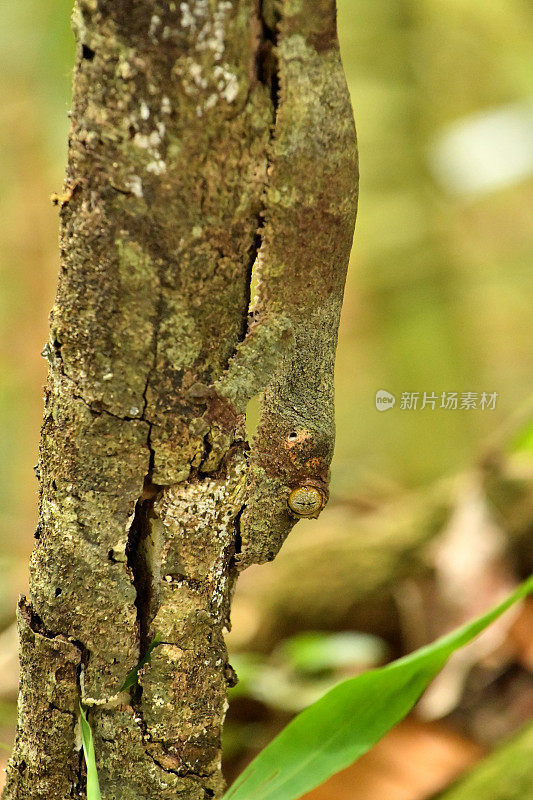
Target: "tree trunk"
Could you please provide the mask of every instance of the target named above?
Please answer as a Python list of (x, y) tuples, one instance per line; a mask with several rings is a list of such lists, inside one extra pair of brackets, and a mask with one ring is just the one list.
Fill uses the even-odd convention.
[[(248, 0), (155, 3), (151, 0), (77, 0), (73, 15), (78, 48), (67, 174), (61, 204), (61, 270), (46, 354), (50, 363), (40, 455), (41, 510), (31, 568), (30, 598), (19, 604), (22, 670), (17, 738), (3, 800), (85, 797), (84, 769), (79, 740), (79, 702), (89, 710), (103, 800), (203, 799), (221, 794), (220, 731), (227, 705), (226, 684), (234, 680), (224, 644), (232, 587), (239, 567), (273, 558), (298, 517), (318, 515), (327, 498), (327, 475), (332, 449), (332, 373), (338, 320), (355, 215), (356, 163), (353, 123), (336, 40), (334, 0), (284, 0), (274, 8)], [(243, 414), (248, 398), (265, 389), (258, 440), (247, 444)], [(121, 686), (151, 645), (155, 645), (136, 685), (123, 692)], [(258, 296), (250, 307), (252, 271), (259, 252)]]

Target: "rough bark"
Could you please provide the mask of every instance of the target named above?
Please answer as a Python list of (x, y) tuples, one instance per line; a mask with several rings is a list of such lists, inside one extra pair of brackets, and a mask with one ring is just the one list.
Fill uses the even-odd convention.
[[(79, 700), (88, 708), (104, 800), (200, 799), (221, 794), (220, 733), (226, 707), (226, 685), (234, 679), (224, 644), (232, 588), (239, 565), (273, 558), (298, 516), (317, 515), (327, 498), (327, 474), (333, 445), (332, 372), (339, 312), (355, 215), (356, 161), (353, 122), (338, 52), (333, 0), (285, 0), (263, 9), (253, 0), (168, 2), (121, 0), (77, 0), (73, 16), (78, 48), (66, 184), (61, 195), (61, 270), (46, 354), (50, 363), (40, 455), (41, 509), (31, 568), (30, 598), (21, 600), (19, 611), (22, 674), (17, 738), (3, 800), (84, 797), (84, 778), (78, 731)], [(248, 454), (243, 415), (246, 399), (266, 388), (259, 435)], [(157, 636), (158, 641), (135, 686), (123, 693), (120, 686)], [(252, 270), (260, 250), (259, 297), (249, 312)]]

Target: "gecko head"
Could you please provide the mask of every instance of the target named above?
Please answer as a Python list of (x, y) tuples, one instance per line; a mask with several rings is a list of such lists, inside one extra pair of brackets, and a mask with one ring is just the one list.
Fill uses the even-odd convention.
[(316, 518), (324, 507), (328, 499), (327, 485), (329, 474), (329, 462), (331, 455), (331, 440), (326, 437), (321, 436), (321, 431), (314, 431), (306, 427), (295, 427), (286, 434), (284, 448), (286, 469), (285, 474), (289, 479), (288, 484), (290, 488), (287, 500), (288, 508), (292, 517), (298, 518)]

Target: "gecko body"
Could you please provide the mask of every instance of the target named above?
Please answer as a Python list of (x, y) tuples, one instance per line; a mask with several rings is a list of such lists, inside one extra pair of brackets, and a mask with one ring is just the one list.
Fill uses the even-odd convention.
[(318, 516), (328, 499), (328, 481), (335, 436), (333, 380), (338, 327), (356, 214), (358, 177), (356, 136), (349, 96), (338, 47), (334, 0), (283, 0), (268, 10), (277, 30), (275, 52), (278, 86), (277, 110), (265, 198), (264, 224), (258, 262), (258, 287), (251, 328), (216, 391), (241, 409), (252, 395), (262, 390), (259, 425), (250, 447), (248, 481), (245, 504), (240, 520), (240, 552), (236, 558), (241, 568), (273, 559), (298, 518)]

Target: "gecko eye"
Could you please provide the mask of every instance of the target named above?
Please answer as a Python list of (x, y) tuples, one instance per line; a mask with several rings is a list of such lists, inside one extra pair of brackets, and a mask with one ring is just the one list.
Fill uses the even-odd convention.
[(287, 437), (287, 440), (292, 442), (297, 440), (298, 438), (298, 434), (296, 431), (292, 431)]
[(312, 486), (300, 486), (291, 492), (288, 499), (288, 504), (291, 511), (296, 517), (315, 517), (319, 514), (326, 502), (326, 498), (323, 492)]

